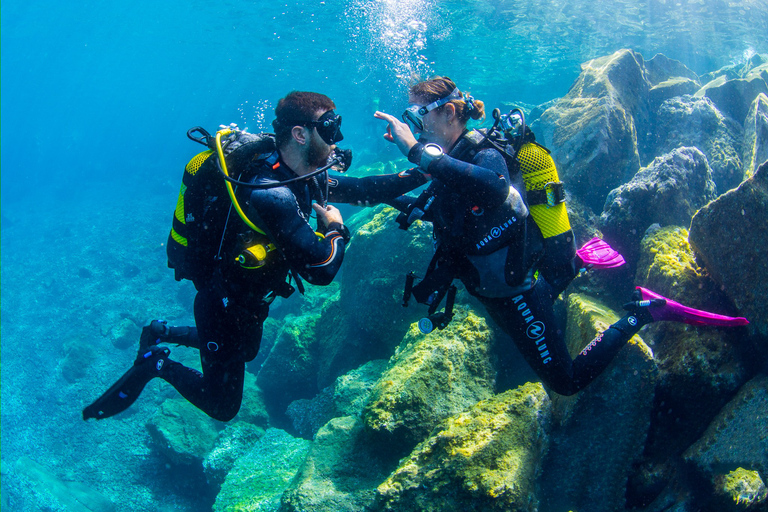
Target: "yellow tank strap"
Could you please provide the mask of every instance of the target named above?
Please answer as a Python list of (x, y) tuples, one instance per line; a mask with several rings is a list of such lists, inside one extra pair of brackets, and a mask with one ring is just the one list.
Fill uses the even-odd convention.
[[(232, 203), (236, 211), (242, 220), (252, 229), (257, 232), (266, 236), (266, 233), (255, 225), (245, 214), (239, 204), (236, 198), (232, 185), (229, 181), (225, 180), (225, 184)], [(216, 138), (216, 146), (222, 170), (226, 176), (229, 176), (221, 144), (221, 137), (231, 134), (233, 131), (228, 129), (217, 131)]]

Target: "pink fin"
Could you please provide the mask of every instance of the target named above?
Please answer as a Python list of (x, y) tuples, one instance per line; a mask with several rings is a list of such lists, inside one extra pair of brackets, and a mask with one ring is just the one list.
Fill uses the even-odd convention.
[(691, 308), (680, 304), (672, 300), (666, 298), (650, 290), (640, 287), (635, 287), (641, 294), (643, 300), (647, 300), (662, 299), (667, 303), (659, 307), (652, 305), (647, 309), (655, 321), (667, 320), (672, 321), (681, 322), (694, 325), (737, 326), (747, 325), (749, 323), (747, 319), (742, 317), (731, 317), (708, 312)]
[(604, 241), (595, 237), (589, 241), (577, 250), (577, 254), (583, 262), (586, 268), (614, 268), (625, 264), (625, 260), (617, 251), (613, 249)]

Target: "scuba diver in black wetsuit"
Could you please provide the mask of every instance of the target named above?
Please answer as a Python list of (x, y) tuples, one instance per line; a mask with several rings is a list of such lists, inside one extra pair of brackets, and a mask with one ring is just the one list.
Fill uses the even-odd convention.
[[(513, 339), (523, 356), (547, 387), (562, 395), (571, 395), (582, 389), (602, 372), (631, 337), (650, 321), (669, 320), (695, 324), (744, 325), (747, 319), (726, 317), (688, 308), (638, 286), (633, 301), (624, 306), (629, 312), (590, 342), (573, 360), (570, 356), (553, 310), (554, 300), (583, 268), (608, 268), (623, 264), (623, 258), (598, 238), (577, 250), (565, 207), (563, 191), (548, 151), (535, 143), (523, 120), (520, 134), (525, 144), (503, 146), (491, 139), (491, 131), (466, 130), (467, 121), (484, 117), (484, 104), (461, 92), (448, 77), (437, 77), (410, 87), (409, 105), (401, 120), (380, 111), (374, 116), (389, 123), (384, 138), (393, 143), (432, 182), (419, 197), (403, 196), (387, 202), (402, 211), (398, 221), (403, 229), (416, 219), (433, 223), (436, 250), (424, 280), (406, 291), (404, 306), (410, 294), (430, 308), (431, 319), (442, 329), (450, 320), (455, 277), (461, 280), (468, 291), (482, 302), (491, 317)], [(330, 198), (353, 202), (353, 196), (331, 190)], [(433, 315), (442, 298), (447, 296), (445, 313)], [(423, 331), (428, 332), (434, 327), (428, 321)], [(412, 132), (421, 133), (418, 142)]]
[[(301, 292), (303, 288), (299, 275), (314, 285), (328, 285), (340, 269), (349, 235), (338, 209), (326, 205), (325, 187), (319, 185), (318, 174), (331, 166), (326, 164), (341, 139), (341, 117), (334, 113), (335, 104), (326, 96), (309, 92), (292, 92), (277, 103), (274, 136), (227, 129), (218, 132), (215, 140), (199, 127), (189, 131), (189, 137), (210, 147), (187, 165), (168, 243), (169, 266), (175, 269), (177, 280), (191, 279), (197, 290), (194, 306), (195, 327), (172, 327), (157, 319), (142, 329), (138, 355), (132, 368), (95, 402), (84, 409), (83, 418), (105, 419), (129, 408), (152, 378), (158, 377), (173, 385), (186, 399), (213, 418), (227, 422), (239, 412), (243, 390), (245, 363), (256, 357), (270, 304), (276, 296), (288, 297), (294, 290), (289, 274)], [(202, 373), (169, 359), (170, 350), (160, 343), (173, 343), (199, 349)], [(391, 198), (412, 189), (424, 180), (415, 174), (410, 177), (396, 175), (381, 187), (371, 187)], [(308, 221), (314, 209), (321, 233), (316, 233)], [(199, 131), (204, 137), (192, 136)]]

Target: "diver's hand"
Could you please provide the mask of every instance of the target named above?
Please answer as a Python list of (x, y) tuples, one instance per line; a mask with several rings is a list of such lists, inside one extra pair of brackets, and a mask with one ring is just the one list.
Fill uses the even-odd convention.
[(375, 118), (384, 120), (388, 123), (387, 130), (383, 137), (388, 141), (395, 143), (403, 155), (408, 156), (409, 151), (417, 142), (409, 126), (395, 117), (391, 115), (378, 111), (373, 114)]
[(339, 211), (336, 207), (329, 205), (325, 207), (315, 202), (312, 206), (317, 215), (318, 221), (320, 223), (327, 228), (331, 223), (336, 222), (343, 225), (343, 219)]

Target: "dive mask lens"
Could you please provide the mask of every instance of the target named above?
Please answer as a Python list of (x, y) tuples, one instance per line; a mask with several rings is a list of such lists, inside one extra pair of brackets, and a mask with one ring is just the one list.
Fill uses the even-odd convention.
[(412, 131), (423, 131), (423, 127), (422, 116), (419, 111), (424, 107), (417, 105), (411, 105), (403, 112), (402, 117), (403, 121), (411, 125), (412, 127)]
[(343, 135), (340, 130), (342, 118), (332, 110), (323, 114), (317, 121), (311, 123), (317, 130), (321, 138), (326, 144), (331, 145), (335, 144), (343, 140)]

